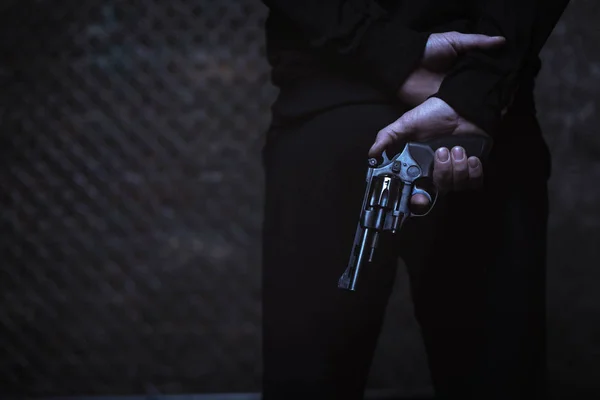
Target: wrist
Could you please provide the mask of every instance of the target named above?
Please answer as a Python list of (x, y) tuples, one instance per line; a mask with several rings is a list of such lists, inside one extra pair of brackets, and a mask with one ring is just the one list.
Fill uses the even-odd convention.
[(411, 106), (415, 106), (421, 104), (433, 94), (437, 93), (444, 77), (440, 74), (432, 72), (423, 68), (416, 68), (402, 85), (398, 91), (397, 96), (401, 101)]

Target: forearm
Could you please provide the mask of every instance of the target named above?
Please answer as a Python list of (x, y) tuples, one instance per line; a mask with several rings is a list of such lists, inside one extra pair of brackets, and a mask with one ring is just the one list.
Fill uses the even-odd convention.
[(556, 23), (567, 5), (569, 0), (489, 0), (481, 2), (481, 15), (475, 27), (477, 33), (492, 35), (500, 35), (506, 37), (506, 46), (496, 50), (487, 51), (479, 50), (469, 52), (462, 57), (447, 75), (435, 96), (443, 100), (455, 109), (460, 115), (476, 124), (490, 134), (494, 133), (502, 116), (502, 112), (508, 105), (517, 87), (522, 71), (533, 58), (537, 57)]
[(304, 1), (276, 0), (263, 0), (273, 15), (286, 21), (306, 38), (306, 44), (318, 53), (337, 60), (339, 65), (349, 64), (363, 71), (368, 80), (390, 95), (395, 95), (411, 73), (416, 69), (422, 57), (430, 33), (438, 33), (452, 31), (467, 32), (469, 22), (465, 20), (450, 20), (432, 28), (430, 32), (418, 32), (405, 26), (401, 8), (394, 12), (387, 12), (372, 0), (331, 0), (327, 1), (311, 0)]

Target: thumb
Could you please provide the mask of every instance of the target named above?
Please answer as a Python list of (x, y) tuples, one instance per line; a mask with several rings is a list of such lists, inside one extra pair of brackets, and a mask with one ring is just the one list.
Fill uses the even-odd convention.
[(385, 149), (394, 143), (406, 139), (411, 132), (410, 123), (409, 124), (410, 119), (403, 116), (398, 119), (378, 132), (374, 143), (369, 151), (369, 157), (379, 157)]
[(457, 53), (463, 53), (470, 50), (481, 49), (489, 49), (502, 46), (506, 41), (504, 37), (500, 36), (489, 36), (481, 34), (465, 34), (457, 32), (449, 32), (443, 35), (444, 37)]

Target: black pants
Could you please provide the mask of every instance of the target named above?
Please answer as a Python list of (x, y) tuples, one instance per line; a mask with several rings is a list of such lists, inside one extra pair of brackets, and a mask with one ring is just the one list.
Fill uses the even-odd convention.
[(398, 255), (407, 263), (415, 310), (425, 345), (437, 398), (480, 399), (543, 399), (545, 367), (545, 278), (548, 154), (534, 116), (513, 116), (506, 118), (502, 139), (497, 139), (486, 169), (486, 188), (476, 192), (452, 193), (442, 198), (428, 217), (412, 219), (392, 241), (381, 246), (378, 262), (367, 266), (355, 293), (337, 290), (337, 281), (347, 265), (363, 196), (367, 152), (379, 129), (401, 116), (402, 111), (389, 104), (346, 105), (282, 127), (273, 128), (264, 152), (266, 175), (266, 198), (263, 258), (263, 346), (264, 368), (263, 395), (265, 400), (318, 399), (361, 399), (395, 274)]

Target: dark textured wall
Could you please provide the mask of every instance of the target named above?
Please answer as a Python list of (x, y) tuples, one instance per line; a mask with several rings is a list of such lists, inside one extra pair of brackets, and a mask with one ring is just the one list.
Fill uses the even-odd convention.
[(600, 294), (597, 284), (600, 280), (600, 149), (600, 52), (597, 44), (600, 40), (600, 3), (596, 1), (582, 1), (574, 0), (543, 53), (546, 66), (540, 77), (540, 86), (537, 94), (540, 116), (554, 158), (553, 167), (554, 174), (551, 180), (551, 212), (549, 242), (549, 351), (552, 386), (560, 395), (572, 391), (588, 398), (600, 398)]
[[(256, 0), (101, 1), (61, 2), (24, 0), (3, 2), (0, 9), (0, 195), (2, 210), (0, 218), (0, 394), (119, 394), (162, 391), (170, 393), (259, 390), (260, 364), (259, 240), (263, 181), (259, 155), (275, 89), (269, 85), (264, 53), (262, 26), (266, 9)], [(597, 51), (599, 6), (596, 0), (574, 0), (546, 46), (537, 93), (540, 119), (555, 160), (552, 181), (548, 288), (551, 385), (556, 398), (570, 398), (574, 392), (600, 399), (600, 297), (595, 287), (600, 278), (598, 266), (600, 178), (600, 140), (597, 95), (600, 85), (600, 55)], [(417, 328), (412, 317), (405, 276), (401, 272), (372, 372), (371, 388), (398, 388), (405, 393), (429, 393), (429, 380)]]

